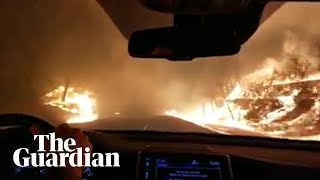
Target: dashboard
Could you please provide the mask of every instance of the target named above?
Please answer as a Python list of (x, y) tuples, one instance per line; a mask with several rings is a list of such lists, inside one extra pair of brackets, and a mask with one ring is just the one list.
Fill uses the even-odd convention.
[[(12, 174), (13, 178), (18, 180), (19, 179), (40, 179), (45, 179), (47, 171), (46, 172), (46, 168), (40, 167), (42, 168), (31, 167), (33, 166), (21, 167), (16, 166), (14, 167), (14, 171)], [(86, 167), (83, 172), (82, 179), (84, 180), (88, 180), (93, 179), (94, 176), (93, 175), (92, 168), (90, 167)]]
[(318, 180), (320, 176), (320, 144), (317, 143), (275, 140), (244, 137), (229, 137), (231, 136), (189, 134), (149, 132), (111, 132), (100, 133), (88, 133), (90, 139), (95, 142), (94, 147), (97, 152), (118, 152), (120, 155), (120, 168), (98, 168), (94, 169), (94, 176), (98, 178), (103, 176), (116, 180), (208, 180), (245, 180), (249, 179), (270, 180), (281, 179), (300, 180), (304, 179), (313, 180)]
[(191, 154), (160, 153), (140, 152), (138, 158), (138, 167), (137, 171), (138, 176), (137, 179), (150, 180), (214, 180), (231, 180), (232, 176), (230, 163), (229, 156), (225, 155), (213, 155)]
[[(246, 137), (226, 137), (218, 135), (212, 135), (208, 136), (196, 134), (187, 134), (139, 132), (91, 132), (86, 132), (92, 142), (94, 152), (104, 153), (113, 152), (118, 152), (120, 156), (120, 167), (104, 167), (86, 168), (83, 173), (83, 180), (99, 179), (118, 180), (245, 180), (249, 179), (270, 180), (281, 179), (300, 180), (304, 179), (313, 180), (318, 180), (320, 176), (320, 145), (316, 143), (300, 142), (250, 138)], [(5, 178), (1, 177), (4, 173), (0, 174), (0, 179), (30, 179), (38, 180), (43, 179), (46, 173), (45, 169), (29, 167), (22, 168), (16, 167), (11, 164), (13, 151), (18, 147), (24, 147), (31, 143), (25, 140), (25, 143), (20, 142), (17, 144), (6, 142), (7, 148), (2, 148), (1, 151), (6, 153), (1, 158), (0, 167), (9, 166), (1, 169), (8, 169), (7, 174), (11, 174), (10, 178)], [(15, 132), (14, 137), (18, 136)]]

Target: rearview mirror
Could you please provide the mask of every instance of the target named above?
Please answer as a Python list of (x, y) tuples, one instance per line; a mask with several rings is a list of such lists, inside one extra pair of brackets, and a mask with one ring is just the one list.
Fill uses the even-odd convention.
[(198, 28), (188, 28), (168, 27), (166, 28), (161, 28), (137, 31), (132, 34), (129, 41), (129, 46), (128, 48), (130, 56), (141, 58), (164, 58), (170, 60), (191, 60), (197, 57), (222, 56), (232, 55), (236, 54), (240, 51), (241, 43), (239, 42), (235, 32), (229, 28), (222, 29), (216, 28), (206, 28), (202, 27)]

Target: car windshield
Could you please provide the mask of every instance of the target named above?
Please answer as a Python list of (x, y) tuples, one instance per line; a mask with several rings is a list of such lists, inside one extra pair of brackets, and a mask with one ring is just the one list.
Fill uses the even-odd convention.
[(175, 122), (180, 121), (191, 123), (195, 128), (187, 129), (188, 132), (200, 132), (199, 129), (231, 135), (239, 135), (262, 136), (303, 140), (320, 140), (320, 67), (318, 35), (320, 11), (320, 3), (287, 3), (264, 22), (255, 34), (243, 47), (239, 54), (231, 57), (200, 58), (190, 62), (170, 62), (164, 59), (156, 60), (131, 58), (127, 51), (128, 40), (122, 35), (113, 22), (95, 0), (79, 0), (33, 1), (3, 0), (0, 7), (1, 30), (0, 37), (0, 93), (0, 113), (22, 113), (53, 120), (53, 123), (82, 123), (98, 121), (104, 124), (93, 129), (107, 130), (112, 121), (125, 121), (114, 129), (123, 130), (145, 130), (146, 126), (138, 128), (134, 119), (147, 118), (156, 115), (170, 118), (165, 120), (157, 119), (153, 121), (161, 121), (158, 128), (155, 124), (147, 130), (181, 132), (173, 129), (169, 130), (162, 127), (174, 126)]

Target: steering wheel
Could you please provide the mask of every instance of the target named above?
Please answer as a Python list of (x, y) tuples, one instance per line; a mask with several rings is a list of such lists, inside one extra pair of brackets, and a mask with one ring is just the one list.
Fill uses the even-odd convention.
[(32, 127), (30, 126), (35, 125), (44, 133), (48, 133), (53, 132), (54, 128), (51, 124), (41, 119), (30, 115), (20, 114), (4, 114), (0, 115), (0, 127), (3, 126), (15, 126), (15, 125), (27, 127)]
[[(13, 151), (20, 147), (27, 147), (33, 151), (37, 146), (37, 142), (32, 142), (33, 138), (32, 134), (34, 133), (29, 130), (32, 126), (34, 126), (43, 133), (46, 134), (53, 132), (54, 128), (51, 124), (39, 118), (30, 115), (20, 114), (0, 114), (0, 127), (11, 126), (18, 126), (25, 130), (18, 129), (8, 134), (5, 138), (1, 138), (1, 146), (3, 142), (3, 144), (7, 147), (0, 149), (0, 152), (2, 160), (0, 166), (2, 167), (3, 173), (0, 173), (0, 179), (10, 179), (14, 178), (15, 179), (18, 177), (22, 179), (28, 179), (25, 177), (31, 177), (34, 179), (39, 179), (40, 175), (37, 177), (33, 177), (34, 173), (39, 174), (40, 170), (36, 168), (19, 168), (13, 163), (12, 158), (6, 158), (8, 157), (12, 157)], [(31, 134), (24, 134), (29, 132)], [(15, 134), (19, 132), (21, 134)]]

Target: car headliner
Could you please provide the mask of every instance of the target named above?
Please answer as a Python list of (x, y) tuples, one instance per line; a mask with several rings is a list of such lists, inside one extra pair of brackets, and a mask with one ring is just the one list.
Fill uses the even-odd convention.
[[(173, 22), (172, 15), (168, 14), (160, 13), (149, 10), (144, 7), (140, 4), (138, 0), (118, 0), (114, 1), (110, 0), (97, 0), (98, 2), (103, 8), (126, 39), (128, 39), (130, 35), (133, 31), (138, 30), (156, 27), (171, 26)], [(283, 2), (270, 2), (266, 7), (262, 16), (261, 23), (262, 23), (266, 20), (285, 3)]]

